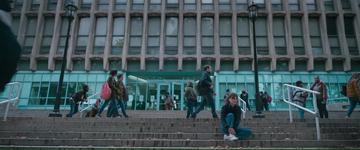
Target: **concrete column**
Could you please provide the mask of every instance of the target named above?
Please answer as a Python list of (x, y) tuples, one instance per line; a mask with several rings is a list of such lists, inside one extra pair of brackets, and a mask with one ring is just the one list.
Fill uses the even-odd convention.
[(326, 71), (331, 71), (333, 67), (332, 66), (332, 61), (330, 48), (329, 44), (327, 31), (326, 18), (326, 14), (324, 6), (324, 2), (322, 1), (320, 1), (318, 2), (319, 6), (320, 7), (318, 7), (321, 13), (319, 20), (320, 24), (321, 41), (322, 41), (323, 55), (326, 59), (326, 63), (325, 68)]
[(178, 59), (178, 70), (182, 70), (183, 66), (183, 54), (184, 38), (184, 18), (183, 11), (184, 5), (183, 1), (180, 0), (179, 3), (179, 14), (178, 19), (179, 24), (178, 28), (179, 26), (178, 33), (178, 55), (177, 53)]
[(220, 48), (219, 31), (219, 15), (218, 0), (213, 0), (215, 13), (214, 16), (214, 46), (215, 62), (215, 71), (220, 71)]
[(291, 30), (292, 32), (291, 23), (291, 13), (288, 8), (288, 1), (286, 0), (284, 2), (284, 9), (286, 13), (284, 20), (285, 26), (285, 34), (286, 42), (287, 52), (287, 56), (290, 58), (289, 63), (288, 70), (290, 71), (294, 71), (295, 69), (295, 55), (293, 45), (292, 39), (292, 35)]
[(145, 70), (145, 61), (147, 45), (148, 37), (147, 39), (148, 27), (148, 5), (149, 1), (147, 0), (145, 0), (144, 3), (143, 20), (143, 31), (141, 47), (140, 62), (140, 70)]
[(360, 54), (360, 7), (359, 9), (360, 2), (359, 0), (355, 1), (357, 0), (352, 0), (351, 3), (353, 13), (358, 14), (356, 15), (355, 15), (354, 19), (354, 23), (355, 33), (357, 41), (357, 46), (359, 54)]
[(162, 0), (161, 7), (161, 23), (160, 27), (161, 25), (160, 32), (160, 43), (159, 60), (159, 69), (160, 71), (163, 70), (164, 60), (165, 40), (164, 42), (165, 38), (165, 29), (166, 31), (165, 23), (166, 19), (165, 8), (166, 1)]
[[(35, 37), (31, 52), (30, 59), (30, 70), (35, 71), (37, 68), (37, 62), (36, 57), (39, 51), (40, 45), (42, 38), (43, 33), (44, 19), (44, 15), (42, 13), (44, 10), (44, 1), (40, 1), (40, 4), (39, 9), (37, 15), (37, 24), (36, 28)], [(31, 3), (30, 4), (31, 6)]]
[(85, 58), (85, 69), (86, 71), (90, 71), (91, 69), (91, 61), (90, 59), (93, 54), (94, 38), (95, 33), (96, 29), (96, 20), (97, 20), (95, 16), (95, 4), (94, 0), (91, 4), (90, 17), (90, 29), (88, 37), (88, 41), (86, 49)]
[(197, 60), (196, 69), (197, 71), (201, 71), (201, 64), (202, 66), (201, 61), (202, 56), (201, 49), (201, 1), (199, 0), (195, 1), (197, 2), (197, 11), (196, 20), (197, 24), (196, 29), (196, 56)]
[(311, 47), (311, 43), (309, 29), (309, 24), (308, 11), (305, 6), (306, 5), (306, 1), (300, 1), (301, 6), (302, 4), (303, 12), (302, 24), (303, 26), (303, 33), (304, 39), (305, 53), (308, 57), (308, 61), (307, 68), (308, 71), (312, 71), (314, 68), (314, 63), (313, 55)]
[(334, 1), (334, 6), (338, 11), (337, 24), (338, 34), (339, 39), (340, 47), (342, 50), (342, 56), (345, 56), (344, 69), (344, 71), (350, 71), (351, 69), (351, 60), (350, 56), (347, 42), (346, 38), (345, 31), (344, 17), (341, 2), (339, 1)]
[(237, 14), (236, 3), (235, 1), (231, 1), (232, 11), (232, 41), (233, 57), (234, 57), (233, 64), (233, 70), (236, 71), (239, 69), (239, 53), (237, 37)]
[(125, 28), (124, 32), (125, 30), (124, 37), (124, 43), (122, 57), (122, 69), (126, 71), (127, 69), (127, 59), (129, 43), (130, 39), (129, 40), (130, 32), (130, 24), (131, 26), (130, 17), (130, 11), (131, 7), (130, 4), (131, 0), (127, 0), (127, 4), (125, 18)]
[(268, 43), (269, 55), (271, 59), (271, 65), (270, 67), (271, 71), (275, 71), (276, 69), (276, 61), (277, 63), (276, 57), (274, 41), (273, 32), (273, 17), (271, 7), (271, 1), (265, 1), (266, 8), (267, 14), (266, 12), (267, 18), (267, 37)]
[[(67, 70), (71, 70), (73, 69), (72, 56), (74, 55), (73, 52), (76, 46), (77, 42), (76, 43), (77, 39), (77, 33), (80, 27), (78, 26), (80, 26), (79, 17), (77, 13), (76, 13), (74, 17), (74, 19), (72, 23), (72, 28), (70, 32), (70, 35), (73, 35), (68, 39), (70, 40), (69, 43), (68, 51), (67, 56), (67, 67), (66, 65)], [(75, 5), (79, 6), (79, 1), (78, 4)]]
[(59, 42), (59, 38), (61, 30), (61, 19), (60, 12), (64, 1), (58, 1), (56, 9), (55, 19), (54, 26), (53, 34), (51, 44), (50, 51), (49, 51), (48, 68), (50, 70), (55, 70), (55, 65), (56, 61), (54, 60)]
[(112, 44), (113, 28), (113, 21), (112, 11), (114, 7), (114, 0), (110, 0), (109, 2), (109, 6), (107, 14), (107, 30), (105, 46), (104, 50), (103, 61), (103, 69), (105, 70), (109, 70), (109, 59), (110, 52), (112, 48)]

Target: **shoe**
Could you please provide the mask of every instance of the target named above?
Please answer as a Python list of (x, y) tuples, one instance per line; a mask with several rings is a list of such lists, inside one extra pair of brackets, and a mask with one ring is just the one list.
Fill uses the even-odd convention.
[(349, 119), (350, 117), (349, 116), (345, 116), (345, 119)]
[(101, 115), (97, 114), (96, 117), (97, 118), (101, 118)]
[(238, 140), (238, 139), (235, 135), (231, 134), (227, 135), (224, 135), (224, 140), (227, 141), (233, 141)]

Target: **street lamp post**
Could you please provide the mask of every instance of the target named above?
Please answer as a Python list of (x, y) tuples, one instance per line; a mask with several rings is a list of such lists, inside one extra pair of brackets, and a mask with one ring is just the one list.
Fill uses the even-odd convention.
[(257, 51), (256, 44), (256, 38), (255, 21), (257, 17), (258, 6), (253, 1), (251, 5), (248, 8), (249, 14), (249, 18), (250, 18), (252, 22), (253, 44), (254, 50), (253, 54), (254, 66), (254, 71), (255, 89), (255, 96), (256, 110), (256, 114), (252, 117), (257, 118), (263, 118), (264, 116), (261, 111), (262, 111), (262, 103), (260, 99), (259, 90), (258, 71)]
[(73, 2), (72, 0), (66, 0), (65, 3), (65, 12), (66, 17), (68, 20), (68, 24), (67, 35), (65, 43), (65, 47), (63, 55), (61, 70), (59, 81), (57, 88), (56, 99), (55, 101), (53, 113), (51, 113), (50, 112), (49, 117), (62, 117), (62, 114), (60, 114), (60, 106), (62, 89), (64, 74), (66, 63), (66, 58), (67, 54), (68, 46), (69, 41), (71, 24), (74, 18), (74, 16), (78, 8), (77, 7)]

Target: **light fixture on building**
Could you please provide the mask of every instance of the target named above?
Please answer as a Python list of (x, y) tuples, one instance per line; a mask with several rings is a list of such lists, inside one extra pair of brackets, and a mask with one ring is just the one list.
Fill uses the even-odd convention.
[(65, 3), (65, 14), (68, 20), (68, 24), (67, 35), (65, 43), (65, 47), (63, 55), (61, 70), (59, 81), (57, 88), (56, 98), (55, 100), (53, 113), (51, 113), (50, 112), (49, 117), (62, 117), (62, 115), (60, 112), (60, 107), (61, 97), (63, 82), (64, 74), (66, 63), (66, 58), (67, 54), (68, 46), (69, 41), (71, 24), (73, 20), (75, 15), (78, 8), (77, 7), (72, 0), (66, 0)]

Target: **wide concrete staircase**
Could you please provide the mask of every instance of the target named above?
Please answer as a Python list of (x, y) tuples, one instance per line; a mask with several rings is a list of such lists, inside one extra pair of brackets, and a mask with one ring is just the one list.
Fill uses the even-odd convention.
[(241, 127), (247, 127), (253, 129), (253, 134), (249, 139), (230, 142), (223, 140), (223, 135), (220, 128), (220, 120), (210, 118), (210, 112), (202, 112), (199, 118), (194, 120), (182, 118), (186, 113), (181, 111), (176, 112), (164, 111), (129, 111), (131, 118), (52, 118), (41, 116), (28, 116), (24, 117), (16, 116), (9, 117), (7, 122), (0, 121), (0, 148), (21, 149), (26, 149), (37, 147), (58, 149), (52, 146), (60, 146), (71, 149), (75, 148), (84, 149), (119, 147), (125, 148), (134, 147), (138, 148), (143, 147), (154, 149), (163, 148), (204, 148), (212, 149), (245, 148), (271, 148), (275, 149), (282, 148), (337, 148), (341, 149), (346, 148), (360, 148), (360, 120), (358, 116), (351, 119), (343, 119), (344, 112), (340, 112), (338, 116), (333, 119), (320, 119), (321, 135), (321, 141), (316, 141), (316, 131), (314, 119), (307, 115), (305, 120), (296, 120), (292, 123), (289, 123), (287, 112), (265, 112), (266, 118), (259, 119), (253, 118), (251, 113), (247, 115), (247, 119), (241, 120)]

